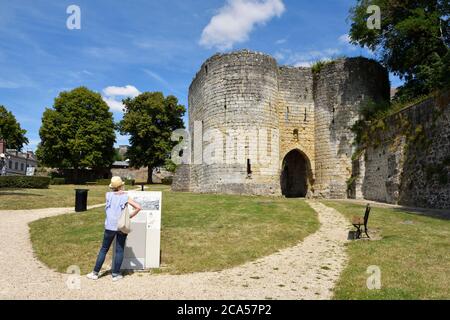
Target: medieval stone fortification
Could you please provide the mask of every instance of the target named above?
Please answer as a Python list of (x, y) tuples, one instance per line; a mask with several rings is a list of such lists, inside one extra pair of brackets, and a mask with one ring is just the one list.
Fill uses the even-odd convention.
[(354, 134), (350, 129), (360, 116), (360, 106), (369, 101), (379, 102), (389, 100), (390, 91), (387, 71), (375, 61), (363, 58), (340, 59), (314, 69), (279, 66), (273, 58), (264, 54), (246, 51), (214, 55), (204, 63), (191, 84), (189, 91), (189, 124), (191, 153), (186, 153), (188, 164), (180, 165), (174, 177), (172, 188), (177, 191), (266, 195), (283, 195), (289, 197), (358, 198), (412, 206), (435, 208), (450, 208), (450, 93), (444, 92), (379, 120), (371, 126), (370, 134), (364, 148), (354, 149)]
[[(310, 197), (343, 198), (348, 196), (347, 182), (352, 175), (353, 134), (350, 128), (359, 116), (359, 108), (362, 102), (368, 99), (379, 101), (389, 99), (390, 89), (387, 71), (375, 61), (364, 58), (339, 59), (313, 72), (312, 68), (279, 66), (274, 58), (268, 55), (244, 50), (227, 54), (217, 54), (207, 60), (196, 75), (189, 89), (189, 132), (194, 133), (194, 123), (201, 124), (203, 134), (192, 135), (191, 146), (194, 151), (194, 143), (201, 144), (203, 152), (213, 150), (212, 155), (215, 161), (202, 162), (202, 155), (191, 153), (191, 162), (180, 166), (174, 178), (173, 189), (180, 191), (249, 194), (280, 195), (291, 197)], [(270, 165), (264, 162), (271, 158)], [(217, 138), (219, 132), (223, 138)]]
[(450, 209), (450, 92), (444, 91), (422, 102), (415, 104), (377, 122), (375, 129), (370, 135), (370, 143), (363, 153), (354, 161), (353, 172), (354, 181), (350, 186), (353, 192), (352, 197), (423, 208)]

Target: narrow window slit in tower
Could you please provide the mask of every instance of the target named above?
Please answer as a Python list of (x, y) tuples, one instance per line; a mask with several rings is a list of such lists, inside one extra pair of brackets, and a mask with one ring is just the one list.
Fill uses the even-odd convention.
[(205, 65), (205, 72), (207, 76), (208, 73), (208, 65)]
[(250, 178), (252, 174), (251, 164), (251, 160), (249, 159), (247, 159), (247, 177), (249, 177)]
[(332, 124), (336, 123), (335, 122), (335, 107), (333, 107), (332, 112), (333, 112), (332, 119)]
[(227, 124), (227, 100), (225, 96), (224, 113), (225, 111), (225, 124)]
[(304, 122), (308, 121), (307, 120), (307, 109), (305, 108), (304, 118)]

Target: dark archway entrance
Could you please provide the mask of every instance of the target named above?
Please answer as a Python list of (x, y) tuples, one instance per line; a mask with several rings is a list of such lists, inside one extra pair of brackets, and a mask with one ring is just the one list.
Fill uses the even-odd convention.
[(307, 176), (308, 178), (308, 161), (306, 157), (298, 150), (291, 150), (285, 157), (283, 161), (281, 177), (281, 189), (283, 195), (289, 198), (306, 197), (308, 189)]

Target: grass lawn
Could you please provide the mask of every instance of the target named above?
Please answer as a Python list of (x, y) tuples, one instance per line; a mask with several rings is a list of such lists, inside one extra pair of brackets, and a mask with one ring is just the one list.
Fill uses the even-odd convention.
[[(161, 237), (162, 261), (163, 268), (156, 271), (175, 274), (219, 270), (235, 266), (273, 253), (280, 249), (294, 245), (318, 229), (319, 225), (316, 214), (303, 200), (260, 197), (191, 194), (164, 191), (163, 198), (162, 233)], [(103, 209), (99, 208), (80, 214), (71, 214), (39, 220), (30, 224), (31, 234), (34, 249), (38, 257), (51, 268), (64, 272), (69, 265), (79, 265), (83, 274), (92, 270), (102, 239), (104, 216)], [(151, 186), (149, 190), (156, 190)], [(162, 185), (159, 189), (165, 189)]]
[(74, 189), (78, 188), (85, 189), (89, 189), (88, 198), (88, 205), (100, 204), (105, 202), (105, 194), (108, 190), (108, 186), (86, 186), (64, 185), (56, 185), (52, 186), (49, 186), (49, 189), (0, 189), (0, 210), (38, 209), (40, 208), (59, 207), (74, 207), (75, 203), (75, 193)]
[[(335, 299), (450, 299), (450, 221), (421, 216), (396, 209), (379, 208), (373, 207), (369, 220), (369, 234), (371, 228), (378, 229), (381, 233), (382, 239), (378, 241), (356, 241), (348, 244), (348, 252), (350, 260), (335, 290)], [(329, 201), (322, 201), (327, 205), (333, 207), (350, 219), (354, 215), (363, 216), (365, 207), (360, 205)], [(381, 272), (381, 290), (367, 290), (366, 281), (369, 276), (366, 271), (370, 265), (380, 266)]]

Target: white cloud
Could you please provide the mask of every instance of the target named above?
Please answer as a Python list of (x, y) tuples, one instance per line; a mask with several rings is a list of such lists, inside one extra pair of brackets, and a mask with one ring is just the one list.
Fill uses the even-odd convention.
[(339, 49), (329, 48), (322, 50), (313, 50), (305, 52), (293, 52), (290, 50), (282, 50), (276, 53), (275, 52), (275, 56), (281, 63), (298, 67), (309, 67), (318, 61), (325, 61), (330, 60), (341, 52)]
[(124, 106), (122, 102), (115, 99), (116, 98), (106, 97), (102, 97), (104, 101), (105, 101), (112, 111), (123, 111)]
[(315, 63), (312, 61), (300, 61), (296, 63), (293, 65), (296, 67), (310, 67)]
[(38, 144), (42, 141), (38, 138), (34, 139), (30, 139), (28, 144), (24, 147), (24, 150), (32, 150), (32, 151), (36, 150), (38, 145)]
[(135, 87), (131, 85), (127, 85), (123, 87), (112, 86), (106, 87), (103, 91), (104, 96), (102, 97), (103, 99), (113, 111), (123, 111), (124, 106), (121, 100), (116, 99), (119, 97), (124, 98), (129, 97), (133, 98), (139, 95), (140, 91)]
[(275, 42), (276, 46), (277, 45), (285, 44), (287, 42), (287, 38), (282, 38), (284, 39), (280, 39)]
[(282, 0), (227, 0), (227, 2), (211, 20), (208, 25), (204, 28), (199, 44), (209, 49), (215, 47), (221, 50), (231, 49), (235, 43), (241, 43), (247, 41), (250, 34), (256, 25), (263, 25), (274, 17), (280, 17), (286, 9)]
[(351, 43), (351, 39), (349, 35), (347, 34), (343, 34), (338, 38), (338, 42), (342, 45), (348, 50), (353, 51), (357, 49), (357, 46)]
[(344, 34), (342, 35), (338, 38), (338, 39), (340, 43), (345, 44), (349, 44), (350, 42), (350, 38), (348, 34)]
[(140, 93), (139, 90), (135, 87), (131, 85), (127, 85), (124, 87), (110, 86), (104, 89), (103, 90), (104, 95), (109, 97), (114, 96), (137, 97)]
[(351, 41), (350, 36), (347, 34), (343, 34), (338, 38), (338, 42), (342, 45), (343, 45), (346, 50), (350, 51), (354, 51), (358, 49), (359, 48), (362, 56), (364, 52), (367, 56), (371, 57), (375, 57), (375, 53), (367, 47), (365, 47), (361, 48), (357, 45), (352, 44)]

